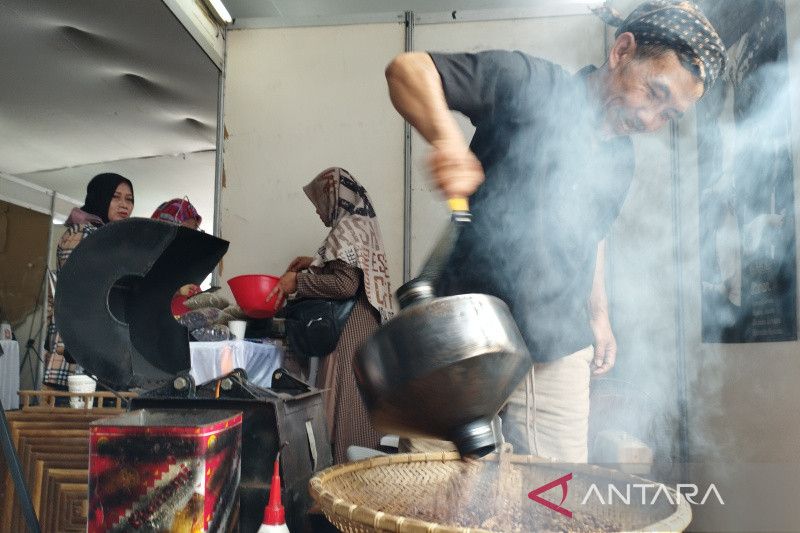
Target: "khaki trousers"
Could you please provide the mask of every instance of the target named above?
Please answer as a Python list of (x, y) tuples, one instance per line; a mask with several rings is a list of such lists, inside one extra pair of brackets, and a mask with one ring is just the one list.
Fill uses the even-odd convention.
[(510, 397), (501, 413), (504, 438), (513, 445), (514, 453), (538, 455), (568, 462), (586, 463), (588, 459), (588, 443), (589, 389), (594, 348), (590, 346), (553, 362), (536, 364)]

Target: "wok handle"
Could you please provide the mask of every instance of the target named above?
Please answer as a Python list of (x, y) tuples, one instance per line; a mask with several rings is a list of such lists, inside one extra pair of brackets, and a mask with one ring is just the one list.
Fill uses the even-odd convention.
[(446, 263), (453, 251), (462, 226), (471, 222), (472, 218), (469, 208), (468, 197), (457, 197), (447, 199), (448, 206), (451, 211), (451, 222), (445, 229), (436, 245), (424, 264), (417, 279), (429, 281), (432, 286), (436, 284)]
[(452, 221), (458, 224), (471, 222), (471, 214), (469, 208), (469, 200), (465, 197), (456, 197), (447, 199), (448, 206), (451, 212), (451, 217)]
[(434, 297), (435, 288), (446, 264), (453, 251), (462, 227), (471, 222), (471, 215), (467, 198), (449, 198), (447, 202), (451, 212), (451, 223), (447, 225), (433, 250), (423, 265), (418, 276), (400, 287), (396, 293), (402, 309)]
[(469, 212), (469, 203), (468, 198), (462, 197), (457, 197), (453, 198), (449, 198), (447, 201), (449, 209), (454, 212), (462, 211)]

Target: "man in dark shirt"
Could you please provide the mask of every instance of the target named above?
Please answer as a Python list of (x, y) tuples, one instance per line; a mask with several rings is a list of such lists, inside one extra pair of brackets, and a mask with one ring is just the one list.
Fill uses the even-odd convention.
[[(508, 304), (534, 359), (534, 371), (510, 398), (503, 417), (504, 432), (518, 452), (535, 453), (571, 461), (586, 461), (590, 373), (600, 375), (613, 367), (617, 349), (608, 314), (603, 271), (604, 240), (625, 199), (633, 173), (633, 151), (628, 135), (656, 130), (678, 118), (698, 100), (724, 69), (725, 51), (719, 37), (698, 8), (687, 1), (651, 0), (637, 7), (625, 20), (607, 11), (601, 16), (620, 27), (606, 63), (599, 68), (587, 67), (574, 76), (550, 62), (518, 52), (490, 51), (471, 54), (408, 53), (398, 56), (386, 70), (393, 105), (431, 145), (429, 164), (434, 183), (448, 198), (470, 196), (473, 221), (460, 236), (438, 289), (445, 294), (476, 292), (497, 295)], [(462, 112), (477, 129), (468, 146), (450, 111)]]

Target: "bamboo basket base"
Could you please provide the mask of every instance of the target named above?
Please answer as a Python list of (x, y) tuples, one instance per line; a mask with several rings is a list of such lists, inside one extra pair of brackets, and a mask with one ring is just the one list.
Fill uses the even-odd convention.
[[(602, 499), (606, 498), (610, 483), (624, 494), (626, 486), (645, 483), (653, 487), (661, 486), (638, 477), (589, 465), (564, 464), (531, 456), (504, 455), (501, 463), (495, 453), (480, 461), (464, 462), (456, 452), (389, 455), (332, 467), (321, 472), (310, 480), (310, 491), (328, 520), (341, 531), (348, 533), (385, 532), (408, 533), (467, 533), (557, 531), (683, 531), (691, 520), (691, 509), (685, 499), (667, 487), (662, 488), (669, 496), (649, 502), (657, 489), (651, 489), (645, 505), (635, 490), (627, 505), (620, 500), (609, 505), (594, 497), (582, 502), (593, 483), (601, 493)], [(571, 473), (563, 508), (572, 511), (570, 519), (528, 498), (529, 492)], [(558, 485), (541, 497), (558, 505), (562, 494)]]

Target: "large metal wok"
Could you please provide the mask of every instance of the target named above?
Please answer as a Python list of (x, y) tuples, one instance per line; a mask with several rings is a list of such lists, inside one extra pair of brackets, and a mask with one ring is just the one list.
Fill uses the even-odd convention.
[(425, 436), (453, 441), (462, 455), (483, 455), (493, 450), (496, 443), (489, 423), (533, 364), (527, 348), (506, 304), (496, 297), (480, 294), (469, 294), (441, 297), (434, 296), (435, 283), (452, 250), (462, 226), (469, 223), (469, 215), (463, 211), (454, 211), (453, 221), (437, 245), (418, 278), (403, 285), (396, 293), (402, 309), (397, 316), (382, 326), (360, 349), (356, 358), (356, 377), (374, 424), (383, 431), (406, 435)]

